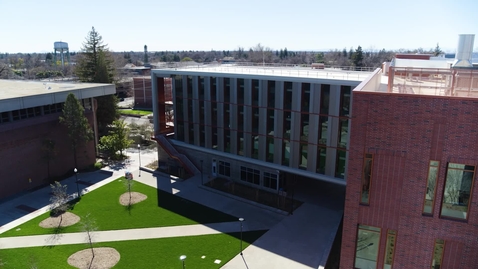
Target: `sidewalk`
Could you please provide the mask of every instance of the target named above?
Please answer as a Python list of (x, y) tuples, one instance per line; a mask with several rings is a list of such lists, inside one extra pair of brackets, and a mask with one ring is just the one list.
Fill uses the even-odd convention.
[[(205, 235), (238, 232), (240, 231), (240, 223), (238, 222), (215, 223), (204, 225), (199, 224), (178, 226), (150, 228), (134, 229), (121, 230), (101, 231), (94, 232), (94, 242), (100, 242), (123, 241), (131, 240), (150, 239), (175, 237)], [(77, 233), (54, 234), (46, 235), (38, 235), (0, 238), (0, 249), (20, 248), (27, 247), (50, 246), (55, 245), (78, 244), (85, 243), (85, 233)], [(244, 232), (252, 230), (243, 228)]]

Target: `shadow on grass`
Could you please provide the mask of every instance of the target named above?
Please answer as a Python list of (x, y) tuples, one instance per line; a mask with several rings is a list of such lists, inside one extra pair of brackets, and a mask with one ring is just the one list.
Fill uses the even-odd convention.
[(236, 217), (197, 203), (178, 196), (161, 190), (157, 188), (158, 206), (165, 209), (195, 221), (201, 224), (237, 221), (239, 219)]

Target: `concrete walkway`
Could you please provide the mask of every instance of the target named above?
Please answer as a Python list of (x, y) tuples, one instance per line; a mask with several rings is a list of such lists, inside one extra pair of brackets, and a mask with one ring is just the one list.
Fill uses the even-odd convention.
[[(103, 242), (120, 241), (163, 238), (189, 236), (205, 235), (236, 232), (240, 232), (240, 223), (238, 222), (215, 223), (203, 225), (199, 224), (195, 225), (189, 225), (151, 228), (133, 229), (121, 230), (99, 231), (94, 232), (94, 242)], [(77, 233), (68, 233), (48, 235), (38, 235), (0, 238), (0, 249), (20, 248), (27, 247), (50, 246), (57, 245), (78, 244), (85, 243), (85, 233), (79, 232)], [(243, 232), (250, 231), (250, 229), (243, 228)]]
[[(244, 218), (243, 231), (270, 230), (242, 252), (244, 256), (238, 255), (221, 268), (323, 268), (326, 261), (343, 212), (343, 188), (311, 181), (303, 186), (303, 190), (297, 189), (295, 198), (306, 202), (290, 216), (276, 210), (271, 210), (255, 203), (214, 191), (201, 185), (200, 175), (183, 181), (167, 175), (139, 171), (139, 152), (135, 148), (126, 152), (130, 157), (129, 161), (91, 173), (78, 175), (82, 183), (81, 187), (84, 192), (91, 191), (108, 183), (123, 175), (126, 170), (131, 171), (137, 181), (234, 216)], [(226, 232), (237, 232), (240, 228), (239, 222), (220, 223), (167, 227), (96, 232), (96, 241), (101, 242), (207, 234)], [(49, 210), (50, 187), (44, 188), (0, 204), (0, 234)], [(70, 234), (31, 236), (0, 239), (0, 248), (30, 247), (57, 244), (73, 244), (85, 242), (84, 233), (72, 233)], [(143, 166), (156, 159), (156, 152), (142, 150), (141, 161)], [(61, 182), (68, 185), (68, 192), (76, 193), (75, 178), (73, 177)]]

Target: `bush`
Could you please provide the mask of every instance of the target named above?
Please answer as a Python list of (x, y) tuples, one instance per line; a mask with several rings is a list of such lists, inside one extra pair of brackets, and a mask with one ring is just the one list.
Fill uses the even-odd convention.
[(97, 162), (94, 164), (94, 168), (97, 169), (101, 169), (103, 166), (102, 162)]

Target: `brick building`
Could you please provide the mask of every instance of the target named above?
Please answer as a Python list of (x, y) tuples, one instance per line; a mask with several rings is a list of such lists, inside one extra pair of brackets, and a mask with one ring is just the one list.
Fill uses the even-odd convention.
[[(351, 130), (340, 268), (478, 268), (478, 193), (476, 169), (478, 165), (478, 71), (471, 65), (467, 67), (446, 63), (443, 68), (426, 68), (423, 62), (418, 62), (421, 68), (393, 66), (389, 69), (389, 77), (383, 77), (379, 69), (353, 91)], [(434, 66), (434, 62), (430, 60), (429, 65)]]
[[(134, 108), (148, 109), (152, 109), (153, 105), (152, 102), (151, 77), (133, 77)], [(164, 96), (164, 101), (161, 105), (168, 105), (172, 110), (172, 84), (171, 79), (166, 78), (168, 79), (164, 79), (164, 92), (159, 95)]]
[[(95, 126), (96, 118), (94, 110), (95, 106), (94, 97), (116, 93), (114, 85), (104, 84), (58, 83), (26, 82), (22, 81), (0, 80), (0, 174), (5, 175), (0, 178), (0, 199), (20, 193), (44, 184), (48, 183), (48, 177), (54, 178), (74, 170), (74, 159), (65, 127), (58, 122), (62, 111), (64, 101), (69, 93), (74, 93), (81, 101), (85, 109), (85, 114), (93, 128), (96, 137), (96, 130)], [(97, 139), (78, 149), (78, 169), (84, 168), (96, 162), (95, 146)], [(53, 158), (48, 161), (45, 155), (44, 144), (47, 139), (55, 142)]]

